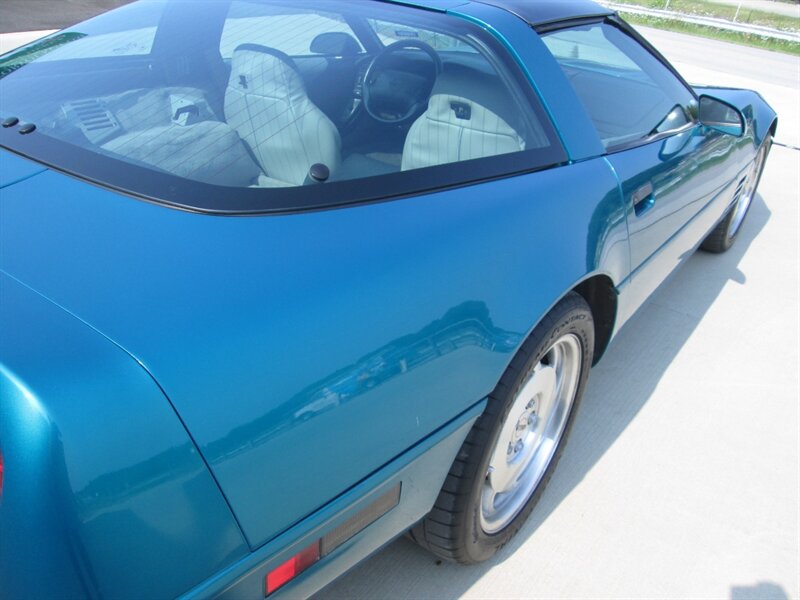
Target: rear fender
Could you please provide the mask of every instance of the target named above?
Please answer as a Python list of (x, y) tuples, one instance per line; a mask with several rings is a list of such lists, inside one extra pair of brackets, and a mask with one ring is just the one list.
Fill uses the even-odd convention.
[(3, 487), (0, 497), (0, 580), (4, 597), (136, 598), (176, 596), (247, 552), (243, 538), (221, 494), (171, 406), (144, 369), (119, 348), (64, 311), (0, 271), (0, 450), (4, 458)]
[(252, 218), (209, 217), (138, 202), (49, 171), (8, 189), (0, 210), (8, 225), (1, 243), (4, 269), (96, 328), (146, 365), (168, 395), (210, 466), (253, 550), (263, 545), (370, 475), (490, 393), (525, 337), (555, 302), (589, 275), (604, 273), (616, 285), (629, 275), (630, 263), (625, 212), (616, 176), (603, 158), (418, 196), (338, 210)]

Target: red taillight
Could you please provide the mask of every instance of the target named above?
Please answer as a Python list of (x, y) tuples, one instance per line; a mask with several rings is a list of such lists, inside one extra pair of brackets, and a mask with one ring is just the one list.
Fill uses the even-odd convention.
[(0, 494), (2, 494), (3, 484), (3, 457), (1, 451), (0, 453)]
[(319, 560), (320, 556), (319, 541), (315, 542), (270, 572), (266, 577), (266, 593), (270, 594), (294, 578)]

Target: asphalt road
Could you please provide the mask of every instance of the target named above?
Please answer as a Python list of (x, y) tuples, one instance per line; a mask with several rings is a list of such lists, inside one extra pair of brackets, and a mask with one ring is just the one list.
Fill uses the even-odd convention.
[(0, 33), (16, 32), (40, 30), (61, 29), (92, 17), (103, 12), (130, 2), (130, 0), (0, 0)]
[[(760, 190), (734, 249), (723, 255), (697, 254), (657, 293), (621, 333), (593, 373), (568, 448), (535, 513), (512, 543), (487, 564), (471, 567), (442, 564), (406, 539), (399, 539), (321, 592), (316, 599), (517, 598), (629, 598), (800, 599), (800, 314), (800, 246), (798, 242), (800, 191), (800, 151), (776, 144), (769, 159)], [(761, 91), (780, 113), (778, 143), (800, 147), (800, 58), (648, 29), (643, 31), (691, 82), (748, 87)], [(9, 44), (14, 38), (0, 36), (0, 48)]]

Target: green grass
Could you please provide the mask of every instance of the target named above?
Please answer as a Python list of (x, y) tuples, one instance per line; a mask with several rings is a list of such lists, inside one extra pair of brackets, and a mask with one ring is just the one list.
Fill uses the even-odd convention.
[[(715, 17), (733, 21), (737, 7), (732, 5), (719, 4), (702, 0), (670, 0), (669, 10), (686, 14)], [(736, 21), (741, 23), (765, 26), (787, 31), (800, 31), (800, 18), (777, 14), (765, 11), (753, 10), (743, 7)], [(667, 0), (617, 0), (629, 4), (658, 9), (664, 9)]]
[(736, 43), (768, 50), (800, 56), (800, 43), (774, 39), (757, 35), (742, 33), (679, 21), (677, 20), (660, 18), (621, 12), (624, 19), (632, 24), (636, 24), (703, 37)]

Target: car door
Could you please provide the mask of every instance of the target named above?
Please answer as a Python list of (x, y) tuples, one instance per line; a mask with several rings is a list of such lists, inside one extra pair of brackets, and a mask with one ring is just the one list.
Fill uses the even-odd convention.
[(697, 122), (697, 97), (657, 54), (616, 23), (607, 20), (555, 30), (544, 35), (543, 40), (555, 57), (587, 111), (607, 152), (607, 159), (617, 174), (626, 204), (630, 242), (633, 304), (638, 305), (661, 283), (707, 230), (692, 223), (707, 206), (721, 214), (726, 188), (735, 178), (737, 166), (720, 159), (733, 151), (736, 138), (708, 130)]

